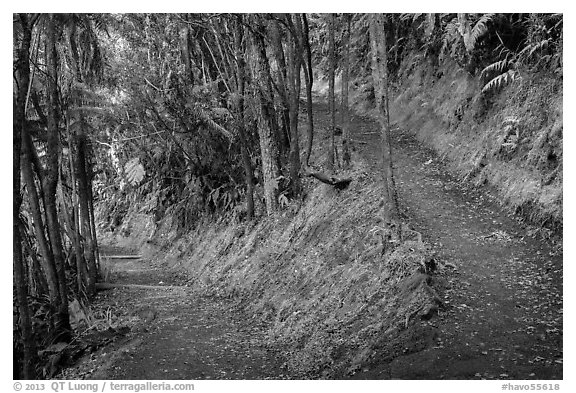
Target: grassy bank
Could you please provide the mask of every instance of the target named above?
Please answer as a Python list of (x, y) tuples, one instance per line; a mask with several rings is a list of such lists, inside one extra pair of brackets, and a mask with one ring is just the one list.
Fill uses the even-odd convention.
[(255, 222), (237, 223), (223, 220), (216, 224), (204, 225), (178, 239), (172, 239), (165, 233), (165, 251), (159, 253), (165, 261), (185, 267), (193, 278), (193, 285), (201, 293), (231, 298), (236, 301), (247, 317), (267, 324), (269, 344), (285, 353), (289, 375), (298, 376), (330, 376), (351, 374), (369, 360), (383, 341), (390, 343), (398, 339), (400, 332), (412, 327), (419, 318), (432, 316), (438, 304), (436, 295), (429, 285), (430, 278), (426, 273), (425, 263), (429, 253), (421, 242), (407, 241), (391, 252), (383, 253), (382, 242), (383, 219), (380, 203), (380, 188), (361, 167), (350, 174), (357, 179), (348, 190), (339, 192), (326, 185), (314, 185), (305, 201), (299, 206), (294, 205), (284, 213)]
[(131, 213), (117, 232), (114, 244), (134, 247), (171, 266), (184, 269), (189, 273), (192, 287), (200, 294), (230, 299), (247, 323), (266, 327), (268, 345), (282, 352), (286, 360), (287, 374), (296, 377), (342, 377), (353, 374), (376, 355), (393, 357), (398, 351), (406, 351), (405, 341), (407, 335), (411, 337), (410, 350), (421, 350), (427, 335), (414, 333), (422, 328), (420, 319), (432, 317), (439, 304), (427, 266), (431, 254), (422, 242), (409, 239), (392, 250), (383, 250), (384, 219), (381, 204), (381, 186), (357, 158), (355, 169), (347, 173), (355, 179), (347, 190), (338, 191), (329, 186), (310, 181), (306, 186), (308, 193), (303, 202), (294, 201), (279, 214), (248, 222), (241, 222), (228, 215), (217, 222), (205, 222), (189, 233), (179, 234), (172, 230), (171, 216), (165, 217), (155, 234), (150, 220), (146, 215)]

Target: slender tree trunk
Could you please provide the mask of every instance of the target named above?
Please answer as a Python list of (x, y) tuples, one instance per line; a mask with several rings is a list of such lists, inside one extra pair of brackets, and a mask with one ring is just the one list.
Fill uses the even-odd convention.
[(301, 80), (300, 73), (302, 66), (302, 56), (301, 52), (302, 48), (299, 41), (302, 35), (302, 30), (301, 21), (297, 15), (294, 24), (291, 17), (288, 13), (287, 16), (290, 26), (294, 26), (293, 43), (290, 49), (288, 73), (288, 88), (290, 104), (290, 130), (291, 134), (290, 143), (290, 175), (293, 195), (297, 197), (300, 193), (300, 164), (299, 134), (298, 127), (299, 104), (301, 85)]
[(97, 278), (97, 273), (92, 232), (89, 202), (91, 184), (88, 179), (87, 168), (86, 141), (86, 137), (83, 131), (82, 119), (79, 118), (80, 125), (78, 134), (76, 140), (77, 149), (76, 153), (77, 157), (75, 166), (76, 172), (76, 176), (78, 183), (78, 192), (80, 211), (80, 232), (82, 237), (85, 241), (84, 258), (86, 262), (88, 274), (87, 281), (86, 293), (89, 297), (95, 294), (95, 285)]
[(335, 14), (332, 13), (328, 15), (329, 21), (329, 50), (329, 94), (328, 101), (329, 99), (330, 122), (329, 139), (328, 162), (327, 162), (329, 169), (334, 169), (335, 131), (336, 127), (335, 120), (335, 95), (334, 91), (335, 81), (335, 70), (336, 66), (335, 51)]
[(258, 117), (258, 130), (260, 138), (260, 144), (262, 160), (262, 169), (264, 181), (264, 197), (268, 216), (278, 209), (278, 201), (279, 187), (278, 180), (280, 172), (278, 162), (278, 144), (276, 140), (277, 130), (277, 126), (275, 112), (273, 104), (270, 72), (270, 68), (266, 54), (264, 39), (266, 31), (260, 19), (261, 17), (257, 15), (255, 19), (256, 32), (253, 35), (254, 49), (257, 59), (255, 80), (259, 80), (258, 95), (260, 103), (260, 114)]
[(60, 299), (58, 279), (52, 251), (45, 235), (45, 228), (43, 220), (38, 196), (31, 165), (30, 152), (33, 147), (31, 145), (31, 139), (26, 130), (24, 128), (22, 139), (22, 160), (21, 165), (23, 178), (26, 186), (30, 208), (32, 216), (35, 236), (42, 259), (42, 266), (46, 276), (51, 302), (53, 304), (58, 304)]
[[(67, 136), (72, 148), (70, 150), (68, 157), (72, 190), (71, 201), (70, 227), (73, 234), (72, 240), (75, 254), (77, 290), (78, 294), (84, 294), (86, 290), (86, 282), (88, 274), (86, 264), (83, 258), (80, 229), (79, 216), (79, 208), (77, 187), (75, 177), (75, 170), (74, 159), (75, 153), (73, 152), (74, 148), (73, 140), (69, 125), (67, 127)], [(63, 203), (65, 203), (63, 191), (61, 189)]]
[(281, 127), (279, 127), (279, 132), (277, 139), (279, 142), (279, 151), (282, 158), (286, 156), (290, 148), (290, 140), (291, 134), (290, 127), (291, 123), (290, 118), (290, 99), (287, 93), (287, 72), (286, 57), (283, 48), (281, 30), (278, 21), (270, 24), (271, 28), (270, 28), (273, 45), (272, 46), (275, 59), (278, 65), (278, 90), (282, 107), (280, 111)]
[[(246, 64), (244, 54), (244, 49), (242, 45), (244, 34), (244, 28), (241, 23), (241, 19), (236, 24), (235, 49), (235, 54), (237, 65), (238, 89), (239, 99), (237, 107), (238, 128), (241, 147), (241, 154), (247, 190), (246, 196), (247, 204), (247, 215), (248, 219), (254, 218), (254, 184), (253, 171), (250, 156), (248, 150), (248, 144), (245, 133), (245, 111), (244, 104), (245, 84), (246, 74), (245, 76)], [(238, 18), (243, 18), (240, 14)]]
[(313, 145), (314, 128), (313, 115), (313, 107), (312, 96), (313, 80), (312, 57), (309, 36), (309, 26), (306, 14), (302, 14), (303, 30), (303, 45), (306, 53), (305, 60), (305, 73), (304, 71), (307, 100), (307, 118), (308, 122), (307, 127), (307, 138), (308, 136), (305, 165), (308, 166)]
[(36, 254), (36, 250), (34, 248), (30, 239), (26, 239), (26, 229), (22, 223), (20, 227), (21, 231), (21, 238), (23, 246), (23, 250), (30, 256), (31, 261), (29, 270), (30, 294), (33, 296), (39, 296), (50, 293), (46, 279), (46, 276)]
[(343, 47), (343, 61), (344, 59), (342, 78), (342, 102), (341, 106), (342, 110), (342, 133), (343, 163), (345, 167), (349, 167), (350, 163), (350, 149), (349, 145), (350, 137), (350, 130), (349, 123), (350, 119), (349, 110), (349, 75), (350, 53), (350, 35), (352, 14), (344, 14), (345, 22), (345, 29)]
[(98, 270), (100, 266), (100, 255), (98, 242), (97, 237), (95, 217), (94, 204), (94, 197), (92, 185), (93, 183), (93, 173), (92, 166), (88, 161), (88, 182), (89, 186), (88, 191), (89, 211), (90, 219), (91, 233), (93, 245), (93, 252), (95, 264), (96, 278), (96, 282), (98, 278)]
[(16, 55), (15, 74), (17, 85), (17, 90), (14, 98), (13, 117), (13, 267), (19, 318), (19, 326), (23, 348), (23, 354), (21, 375), (15, 375), (25, 379), (35, 379), (35, 369), (36, 347), (33, 337), (32, 326), (28, 300), (28, 291), (23, 258), (21, 236), (19, 225), (20, 219), (20, 210), (22, 199), (20, 191), (21, 184), (20, 169), (22, 134), (26, 116), (25, 111), (26, 99), (30, 78), (29, 56), (32, 28), (28, 15), (19, 13), (19, 19), (22, 30), (22, 39)]
[(388, 100), (388, 81), (387, 58), (387, 49), (383, 14), (372, 14), (370, 22), (370, 34), (372, 66), (372, 74), (381, 130), (382, 159), (383, 163), (383, 171), (385, 187), (383, 195), (387, 212), (388, 219), (392, 221), (397, 221), (399, 217), (398, 210), (395, 184), (393, 172), (392, 152), (391, 148)]
[[(76, 232), (76, 239), (83, 239), (83, 256), (79, 260), (76, 252), (77, 274), (84, 276), (84, 272), (87, 272), (85, 294), (90, 297), (95, 294), (95, 285), (98, 274), (96, 261), (95, 236), (93, 229), (91, 210), (92, 187), (88, 155), (88, 139), (85, 131), (83, 115), (79, 112), (75, 112), (73, 125), (75, 130), (73, 139), (75, 147), (75, 171), (71, 171), (72, 182), (78, 185), (77, 190), (78, 194), (79, 210)], [(73, 60), (73, 73), (77, 82), (81, 83), (85, 81), (83, 69), (80, 65), (78, 60), (80, 57), (75, 38), (76, 25), (72, 24), (68, 31), (69, 51)], [(82, 92), (78, 92), (73, 99), (73, 103), (77, 108), (83, 106)]]
[(194, 84), (194, 74), (192, 70), (192, 62), (190, 39), (190, 29), (187, 25), (181, 29), (180, 33), (181, 49), (181, 53), (182, 61), (185, 66), (185, 70), (188, 81), (187, 82), (188, 85), (193, 86)]
[(67, 287), (66, 283), (63, 246), (58, 218), (56, 203), (56, 191), (59, 174), (59, 164), (60, 142), (58, 122), (59, 120), (57, 77), (57, 57), (56, 46), (55, 17), (52, 13), (49, 18), (47, 30), (47, 60), (48, 100), (49, 108), (48, 117), (47, 150), (46, 154), (47, 162), (44, 183), (46, 222), (58, 277), (60, 293), (60, 301), (57, 306), (58, 324), (57, 328), (61, 334), (61, 339), (66, 342), (69, 338), (70, 330), (68, 311)]

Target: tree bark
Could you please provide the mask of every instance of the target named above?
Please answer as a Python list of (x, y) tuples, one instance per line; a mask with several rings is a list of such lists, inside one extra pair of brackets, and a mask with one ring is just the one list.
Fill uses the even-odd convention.
[(329, 18), (328, 28), (329, 30), (329, 49), (328, 47), (329, 55), (329, 98), (328, 96), (329, 103), (330, 119), (329, 142), (329, 147), (327, 161), (329, 169), (334, 169), (335, 137), (336, 126), (335, 121), (335, 94), (334, 90), (335, 84), (335, 70), (336, 66), (335, 51), (335, 14), (331, 13), (328, 18)]
[(31, 163), (30, 152), (33, 147), (31, 139), (24, 127), (22, 138), (22, 160), (21, 164), (22, 170), (22, 175), (26, 186), (29, 204), (33, 221), (34, 233), (42, 259), (42, 268), (46, 275), (50, 298), (52, 304), (58, 304), (60, 300), (59, 287), (53, 253), (45, 235), (45, 228), (42, 216), (41, 209), (33, 174)]
[(264, 186), (264, 197), (266, 206), (267, 214), (270, 215), (277, 210), (279, 189), (278, 179), (280, 174), (278, 156), (278, 144), (276, 140), (277, 130), (276, 116), (273, 103), (273, 96), (270, 72), (270, 68), (266, 52), (264, 39), (266, 31), (259, 15), (254, 16), (255, 26), (255, 31), (253, 35), (253, 39), (254, 51), (257, 58), (254, 79), (259, 81), (257, 91), (260, 104), (260, 109), (257, 123), (260, 140)]
[(270, 26), (273, 53), (278, 66), (278, 78), (277, 91), (278, 91), (282, 106), (280, 110), (280, 117), (282, 126), (278, 128), (279, 132), (277, 139), (279, 142), (279, 152), (284, 161), (285, 157), (290, 149), (290, 141), (291, 133), (290, 128), (291, 124), (290, 113), (290, 99), (288, 94), (287, 79), (288, 79), (287, 70), (286, 57), (283, 49), (281, 31), (278, 20), (270, 24)]
[(89, 189), (91, 185), (88, 178), (87, 167), (86, 142), (86, 137), (83, 130), (83, 121), (79, 115), (77, 121), (80, 124), (78, 133), (76, 137), (76, 179), (78, 183), (78, 196), (80, 211), (80, 233), (85, 242), (83, 258), (86, 264), (88, 274), (87, 279), (86, 293), (89, 297), (95, 294), (95, 284), (97, 280), (97, 273), (92, 232), (89, 202), (91, 194)]
[(306, 14), (302, 14), (303, 30), (303, 44), (305, 51), (305, 73), (304, 71), (307, 100), (307, 118), (308, 122), (307, 127), (307, 146), (305, 164), (308, 166), (313, 145), (314, 128), (313, 115), (313, 108), (312, 95), (313, 81), (312, 58), (309, 36), (309, 26)]
[(237, 107), (237, 116), (239, 137), (241, 145), (241, 150), (242, 162), (245, 176), (246, 186), (247, 218), (250, 219), (254, 217), (254, 182), (253, 171), (250, 156), (248, 150), (248, 144), (246, 136), (245, 123), (245, 115), (244, 100), (246, 76), (245, 74), (246, 66), (244, 55), (244, 49), (242, 45), (244, 34), (244, 28), (242, 25), (242, 15), (238, 15), (239, 20), (236, 23), (235, 50), (235, 55), (237, 66), (238, 90), (239, 97)]
[(341, 105), (342, 115), (342, 142), (343, 154), (342, 152), (343, 163), (345, 167), (349, 167), (350, 163), (350, 150), (349, 143), (350, 139), (349, 116), (349, 75), (350, 53), (350, 35), (352, 14), (344, 14), (345, 22), (345, 29), (343, 47), (344, 52), (343, 57), (344, 65), (343, 63), (342, 84), (342, 101)]
[(36, 251), (33, 246), (33, 241), (30, 236), (27, 236), (26, 230), (27, 228), (20, 222), (21, 237), (23, 248), (23, 256), (26, 260), (27, 254), (30, 258), (29, 279), (29, 284), (30, 282), (29, 291), (30, 295), (38, 297), (50, 293), (49, 290), (46, 276), (37, 256)]
[(25, 110), (28, 88), (30, 81), (30, 73), (29, 54), (33, 27), (27, 14), (19, 14), (19, 20), (22, 30), (22, 38), (15, 58), (15, 76), (17, 83), (17, 90), (14, 98), (13, 117), (13, 267), (19, 318), (19, 326), (23, 348), (23, 354), (21, 376), (16, 369), (14, 375), (26, 379), (35, 379), (35, 369), (36, 347), (33, 337), (32, 326), (28, 300), (28, 290), (23, 258), (21, 237), (19, 225), (20, 219), (20, 210), (22, 199), (20, 191), (21, 184), (20, 169), (22, 134), (26, 118)]
[(302, 67), (302, 46), (300, 42), (302, 31), (301, 21), (297, 16), (295, 22), (292, 22), (292, 16), (288, 14), (286, 16), (289, 26), (294, 27), (292, 44), (290, 49), (288, 73), (288, 93), (290, 105), (290, 131), (291, 135), (290, 142), (290, 176), (293, 196), (299, 196), (301, 187), (300, 184), (300, 159), (299, 138), (298, 123), (301, 83), (300, 71)]
[(190, 29), (187, 25), (181, 29), (180, 34), (181, 53), (182, 61), (185, 66), (185, 71), (187, 78), (187, 84), (193, 87), (194, 83), (194, 74), (192, 70), (192, 61), (190, 39)]
[(56, 48), (55, 15), (51, 14), (48, 18), (47, 35), (47, 60), (48, 102), (49, 106), (48, 119), (47, 145), (46, 154), (47, 162), (44, 180), (44, 189), (46, 222), (58, 277), (60, 293), (60, 301), (57, 307), (58, 324), (57, 328), (61, 334), (61, 339), (66, 342), (70, 337), (70, 328), (68, 310), (67, 287), (66, 283), (63, 247), (56, 205), (56, 191), (58, 180), (60, 144), (59, 127), (58, 91), (57, 82), (57, 67), (58, 61)]
[[(78, 251), (75, 244), (76, 253), (77, 273), (82, 276), (87, 272), (85, 276), (86, 287), (85, 294), (90, 297), (95, 294), (95, 285), (98, 275), (96, 260), (96, 243), (95, 234), (93, 230), (91, 209), (92, 185), (91, 169), (89, 164), (88, 139), (86, 134), (84, 117), (80, 111), (76, 110), (72, 116), (74, 121), (68, 128), (74, 130), (72, 139), (75, 146), (75, 158), (74, 167), (75, 171), (71, 171), (72, 182), (77, 185), (77, 194), (79, 205), (78, 218), (76, 228), (75, 240), (85, 240), (79, 242), (83, 251), (82, 258), (78, 258)], [(68, 45), (73, 64), (79, 63), (72, 68), (75, 80), (81, 85), (85, 82), (87, 73), (77, 60), (81, 57), (75, 38), (76, 25), (71, 23), (68, 30)], [(83, 91), (79, 87), (71, 100), (75, 108), (83, 107)], [(78, 283), (82, 293), (82, 287), (80, 279)]]
[[(392, 154), (390, 138), (389, 108), (388, 105), (388, 83), (387, 56), (387, 49), (383, 14), (372, 14), (370, 22), (370, 33), (371, 51), (372, 73), (380, 126), (381, 126), (381, 141), (384, 183), (385, 183), (384, 194), (384, 199), (387, 217), (390, 221), (397, 221), (399, 217), (393, 169)], [(397, 229), (401, 226), (397, 224)]]
[[(88, 275), (87, 268), (83, 256), (81, 240), (79, 217), (79, 208), (77, 187), (75, 178), (74, 152), (73, 154), (74, 143), (70, 142), (71, 147), (68, 157), (70, 172), (72, 192), (70, 200), (71, 213), (70, 216), (70, 228), (73, 233), (72, 240), (75, 254), (76, 274), (77, 292), (80, 294), (85, 293), (86, 289), (86, 279)], [(67, 131), (67, 136), (69, 141), (73, 141), (69, 126), (68, 124)], [(62, 204), (65, 204), (64, 195), (62, 188), (60, 188)]]

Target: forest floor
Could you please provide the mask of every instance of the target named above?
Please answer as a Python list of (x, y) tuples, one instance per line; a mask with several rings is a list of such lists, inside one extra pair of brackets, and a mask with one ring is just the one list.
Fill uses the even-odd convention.
[[(487, 188), (475, 189), (450, 176), (433, 152), (420, 145), (411, 135), (396, 125), (393, 131), (394, 157), (399, 198), (404, 219), (437, 251), (436, 259), (451, 267), (439, 277), (447, 284), (441, 295), (445, 306), (428, 323), (434, 328), (434, 335), (424, 350), (389, 359), (384, 353), (354, 375), (354, 379), (563, 379), (562, 324), (562, 253), (551, 242), (540, 239), (537, 233), (507, 214)], [(248, 326), (240, 315), (231, 314), (229, 305), (210, 298), (200, 298), (189, 288), (186, 276), (166, 269), (152, 261), (144, 259), (117, 259), (109, 283), (144, 284), (150, 287), (115, 288), (100, 293), (93, 307), (102, 309), (113, 308), (123, 320), (133, 324), (130, 333), (93, 353), (62, 373), (64, 378), (113, 379), (289, 379), (282, 357), (264, 346), (265, 327)], [(379, 126), (369, 118), (353, 116), (352, 127), (356, 148), (375, 171), (379, 171)], [(318, 123), (327, 122), (328, 114), (326, 105), (317, 105)]]

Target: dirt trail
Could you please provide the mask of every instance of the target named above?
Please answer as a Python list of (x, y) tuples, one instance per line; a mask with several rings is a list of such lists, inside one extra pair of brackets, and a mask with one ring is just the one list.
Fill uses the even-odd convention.
[[(91, 358), (95, 362), (84, 377), (91, 379), (117, 379), (128, 380), (151, 379), (174, 380), (223, 379), (284, 379), (281, 369), (280, 359), (261, 345), (263, 332), (259, 329), (232, 317), (228, 312), (230, 305), (217, 300), (199, 297), (186, 286), (186, 279), (183, 275), (157, 265), (147, 259), (127, 260), (113, 260), (114, 270), (109, 281), (118, 284), (133, 284), (155, 286), (158, 288), (119, 288), (102, 292), (97, 303), (113, 305), (115, 310), (126, 310), (136, 320), (136, 324), (127, 340), (102, 350)], [(115, 249), (113, 254), (126, 253), (121, 249)]]
[[(453, 272), (446, 274), (447, 289), (443, 295), (447, 307), (429, 323), (437, 329), (436, 345), (419, 352), (397, 358), (390, 363), (374, 365), (356, 378), (443, 379), (495, 378), (504, 379), (563, 379), (562, 355), (562, 255), (555, 255), (549, 244), (527, 235), (527, 229), (503, 211), (487, 189), (475, 190), (449, 175), (434, 153), (421, 146), (410, 134), (395, 125), (393, 133), (394, 161), (400, 204), (406, 219), (429, 242), (439, 251), (438, 260), (456, 266)], [(369, 119), (353, 117), (353, 139), (364, 142), (356, 146), (377, 172), (380, 160), (378, 125)]]

